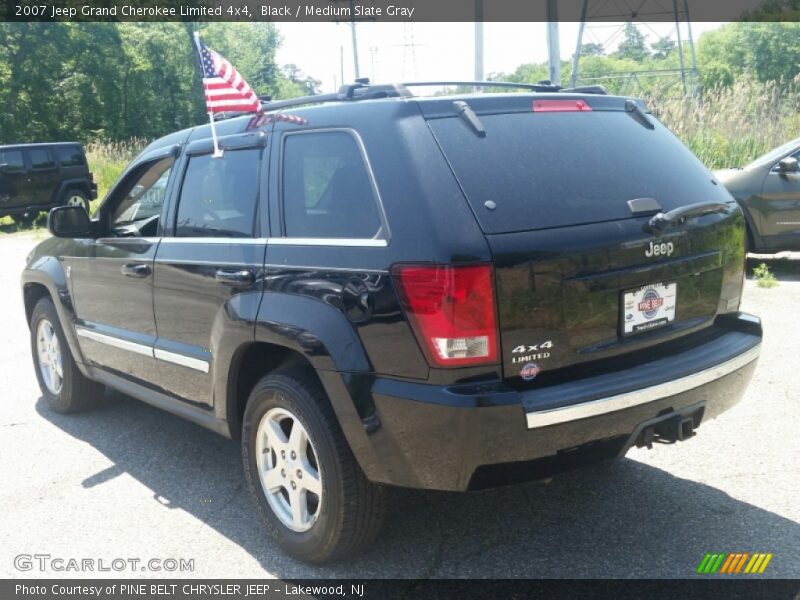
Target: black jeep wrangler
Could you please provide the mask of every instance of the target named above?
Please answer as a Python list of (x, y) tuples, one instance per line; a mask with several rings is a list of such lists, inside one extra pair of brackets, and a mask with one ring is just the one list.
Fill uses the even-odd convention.
[(689, 439), (700, 424), (739, 402), (756, 367), (762, 335), (759, 319), (739, 312), (744, 276), (744, 220), (736, 202), (697, 159), (638, 100), (534, 85), (522, 93), (414, 97), (406, 86), (359, 83), (333, 94), (267, 104), (263, 115), (223, 120), (216, 126), (223, 157), (215, 157), (208, 125), (182, 131), (153, 142), (128, 168), (91, 220), (82, 209), (58, 207), (48, 215), (52, 237), (31, 252), (22, 279), (33, 357), (43, 396), (54, 410), (68, 412), (88, 406), (108, 386), (241, 441), (245, 474), (268, 530), (286, 551), (306, 561), (321, 562), (354, 550), (371, 540), (380, 526), (387, 485), (462, 491), (546, 476), (587, 463), (622, 456), (631, 447)]
[(26, 223), (32, 222), (40, 212), (56, 206), (76, 206), (88, 211), (90, 200), (97, 198), (97, 186), (88, 167), (83, 146), (77, 142), (64, 143), (53, 143), (10, 145), (0, 146), (0, 217), (11, 216), (16, 220)]

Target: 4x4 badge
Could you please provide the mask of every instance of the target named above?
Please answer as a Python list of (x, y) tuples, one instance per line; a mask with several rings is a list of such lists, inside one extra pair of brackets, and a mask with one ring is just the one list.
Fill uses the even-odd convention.
[(553, 348), (553, 342), (550, 340), (548, 340), (539, 344), (531, 345), (520, 345), (516, 347), (512, 350), (512, 353), (516, 353), (537, 352), (541, 349), (545, 349), (545, 350)]

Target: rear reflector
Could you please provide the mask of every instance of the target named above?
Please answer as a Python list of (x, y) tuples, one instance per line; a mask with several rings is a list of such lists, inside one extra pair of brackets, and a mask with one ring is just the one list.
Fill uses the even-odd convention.
[(532, 107), (533, 112), (566, 112), (575, 111), (579, 112), (586, 111), (592, 111), (591, 107), (588, 103), (580, 99), (576, 100), (534, 100)]
[(454, 266), (450, 265), (398, 265), (393, 268), (393, 277), (407, 316), (431, 366), (440, 367), (473, 365), (497, 362), (497, 330), (492, 269), (491, 265)]

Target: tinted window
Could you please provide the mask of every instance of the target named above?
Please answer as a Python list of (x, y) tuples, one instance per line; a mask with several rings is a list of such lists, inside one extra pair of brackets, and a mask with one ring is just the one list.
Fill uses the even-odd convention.
[(293, 237), (346, 238), (366, 239), (376, 237), (381, 225), (371, 182), (358, 145), (353, 136), (345, 132), (321, 133), (290, 135), (285, 138), (283, 161), (283, 201), (286, 236)]
[(176, 237), (249, 237), (253, 235), (259, 183), (260, 149), (234, 150), (227, 150), (221, 158), (214, 158), (210, 155), (194, 156), (189, 161), (181, 191), (176, 222)]
[(158, 223), (166, 194), (166, 187), (174, 160), (170, 156), (143, 167), (130, 185), (111, 216), (111, 227), (116, 235), (125, 236), (156, 236)]
[(54, 167), (55, 165), (52, 155), (48, 149), (39, 148), (29, 150), (32, 168), (38, 169)]
[[(711, 201), (726, 202), (729, 198), (722, 187), (713, 185), (708, 171), (686, 147), (652, 116), (655, 129), (647, 129), (624, 111), (597, 111), (589, 113), (562, 112), (480, 115), (487, 137), (480, 137), (459, 118), (430, 119), (430, 125), (450, 162), (484, 231), (494, 233), (538, 229), (631, 218), (627, 200), (644, 197), (655, 198), (665, 211), (687, 204)], [(496, 202), (496, 209), (488, 210), (484, 204), (489, 200)]]
[(23, 155), (21, 150), (0, 150), (0, 165), (6, 165), (5, 169), (7, 172), (22, 171), (25, 169)]
[(61, 166), (82, 166), (85, 164), (82, 150), (79, 146), (62, 146), (54, 148)]

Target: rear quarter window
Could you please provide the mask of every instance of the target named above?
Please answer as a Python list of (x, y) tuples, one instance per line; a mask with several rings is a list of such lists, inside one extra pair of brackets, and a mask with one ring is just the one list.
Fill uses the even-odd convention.
[(77, 146), (62, 146), (55, 148), (55, 152), (58, 158), (59, 163), (64, 167), (83, 166), (85, 165), (85, 161), (83, 152), (81, 148)]
[[(451, 165), (483, 230), (488, 233), (496, 233), (549, 228), (631, 218), (627, 200), (643, 197), (654, 197), (665, 211), (683, 205), (706, 201), (727, 201), (729, 197), (720, 186), (715, 186), (708, 171), (685, 146), (651, 115), (655, 129), (647, 129), (624, 111), (594, 111), (585, 113), (567, 112), (494, 114), (479, 116), (486, 130), (486, 137), (480, 138), (460, 118), (429, 119), (429, 125)], [(493, 200), (497, 207), (490, 211), (484, 204)]]

